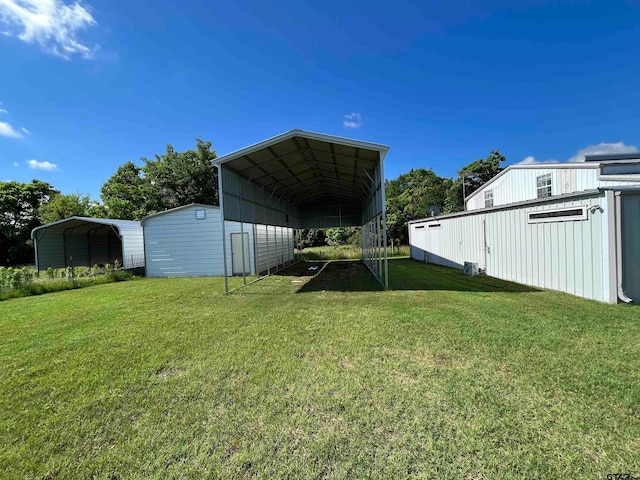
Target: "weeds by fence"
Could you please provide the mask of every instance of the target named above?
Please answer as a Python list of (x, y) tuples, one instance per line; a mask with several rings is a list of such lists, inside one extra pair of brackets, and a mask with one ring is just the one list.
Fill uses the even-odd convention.
[[(348, 246), (338, 246), (312, 247), (302, 250), (301, 254), (301, 258), (305, 260), (335, 260), (358, 259), (362, 258), (362, 249), (359, 247), (347, 245)], [(388, 257), (395, 256), (409, 256), (409, 246), (397, 246), (392, 250), (390, 245), (387, 252)]]
[(86, 267), (70, 267), (59, 269), (49, 268), (38, 273), (33, 267), (9, 268), (0, 267), (0, 300), (47, 293), (127, 280), (135, 277), (129, 272), (122, 270), (118, 261), (114, 263), (102, 266)]

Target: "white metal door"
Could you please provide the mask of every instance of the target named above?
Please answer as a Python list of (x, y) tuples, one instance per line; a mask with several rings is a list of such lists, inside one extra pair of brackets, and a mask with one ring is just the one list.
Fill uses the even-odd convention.
[[(243, 271), (243, 263), (244, 265), (244, 270), (246, 274), (250, 273), (249, 241), (249, 237), (248, 233), (231, 233), (231, 240), (232, 262), (232, 275), (242, 275)], [(241, 246), (241, 237), (244, 237), (244, 259), (243, 256), (243, 250)]]

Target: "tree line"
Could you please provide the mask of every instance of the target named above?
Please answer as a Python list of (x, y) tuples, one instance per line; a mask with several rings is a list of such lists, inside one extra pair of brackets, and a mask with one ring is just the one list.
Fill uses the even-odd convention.
[[(219, 205), (217, 170), (211, 163), (217, 157), (211, 143), (198, 138), (194, 149), (178, 152), (169, 144), (163, 154), (157, 154), (151, 159), (143, 157), (141, 166), (129, 161), (120, 166), (103, 185), (100, 192), (101, 203), (79, 193), (63, 194), (47, 182), (33, 179), (30, 183), (0, 182), (0, 265), (17, 265), (34, 263), (34, 254), (30, 234), (33, 228), (72, 216), (79, 216), (133, 220), (139, 220), (149, 214), (192, 203)], [(403, 244), (408, 243), (407, 223), (412, 220), (438, 214), (459, 211), (464, 209), (463, 190), (467, 196), (502, 170), (501, 164), (507, 159), (496, 149), (485, 158), (474, 161), (460, 169), (456, 179), (440, 177), (431, 169), (415, 169), (392, 180), (385, 181), (388, 237)], [(302, 230), (298, 235), (300, 246), (360, 244), (360, 228), (348, 227), (322, 230)]]

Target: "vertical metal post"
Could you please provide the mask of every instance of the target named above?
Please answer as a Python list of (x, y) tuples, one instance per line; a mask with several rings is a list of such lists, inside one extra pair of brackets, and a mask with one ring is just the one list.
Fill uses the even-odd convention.
[[(254, 262), (254, 271), (257, 277), (259, 278), (258, 266), (257, 262), (258, 252), (257, 250), (258, 248), (256, 241), (257, 237), (257, 227), (255, 223), (253, 225), (253, 240)], [(254, 213), (254, 221), (255, 219), (255, 211)]]
[(267, 246), (267, 267), (268, 275), (270, 275), (271, 260), (270, 249), (269, 235), (270, 235), (269, 229), (269, 225), (265, 225), (266, 238)]
[(35, 265), (37, 273), (39, 273), (40, 269), (39, 268), (38, 249), (38, 242), (37, 237), (38, 235), (36, 231), (34, 235), (33, 235), (35, 255)]
[(285, 241), (284, 232), (284, 227), (281, 226), (280, 228), (281, 242), (281, 251), (282, 267), (284, 267), (285, 263), (285, 252), (284, 239)]
[(244, 240), (243, 211), (243, 191), (242, 184), (243, 180), (241, 179), (239, 183), (240, 187), (240, 193), (239, 206), (240, 204), (239, 213), (240, 219), (241, 247), (242, 269), (243, 285), (246, 286), (246, 269)]
[(386, 210), (386, 197), (384, 177), (384, 172), (383, 159), (380, 159), (379, 167), (380, 171), (381, 191), (381, 198), (382, 220), (383, 226), (384, 250), (384, 287), (387, 291), (389, 287), (388, 276), (388, 259), (386, 243), (387, 237)]
[(375, 221), (376, 231), (376, 270), (379, 280), (382, 284), (383, 277), (382, 270), (381, 239), (380, 216), (376, 215)]
[[(241, 242), (241, 247), (242, 267), (243, 285), (246, 286), (246, 272), (245, 253), (245, 249), (244, 245), (245, 245), (244, 239), (245, 239), (244, 235), (245, 235), (243, 226), (243, 222), (241, 220), (240, 224)], [(240, 208), (240, 212), (242, 212), (242, 208), (241, 210)], [(242, 213), (240, 215), (242, 219)]]
[(222, 237), (223, 257), (224, 280), (225, 286), (225, 293), (229, 292), (228, 278), (227, 259), (226, 239), (225, 218), (224, 214), (223, 189), (222, 177), (223, 169), (221, 165), (217, 165), (218, 169), (218, 177), (219, 199), (219, 205), (221, 221), (221, 233)]

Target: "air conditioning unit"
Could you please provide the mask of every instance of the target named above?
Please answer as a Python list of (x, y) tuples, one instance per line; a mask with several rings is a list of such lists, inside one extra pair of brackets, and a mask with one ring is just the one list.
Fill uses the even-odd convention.
[(466, 262), (464, 262), (464, 273), (471, 276), (478, 275), (479, 273), (478, 263)]

